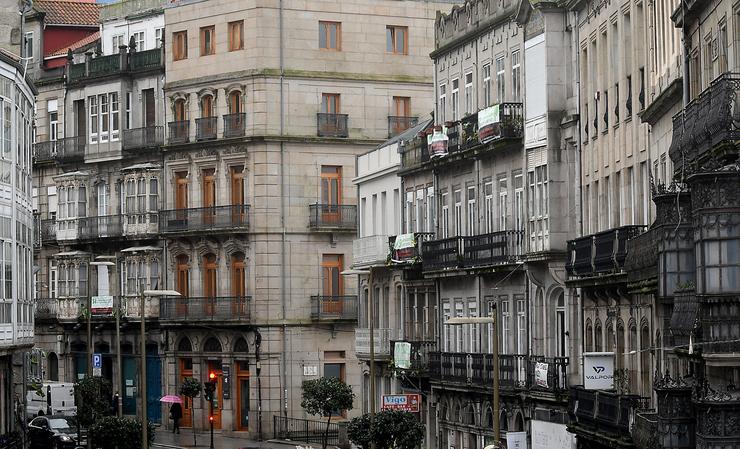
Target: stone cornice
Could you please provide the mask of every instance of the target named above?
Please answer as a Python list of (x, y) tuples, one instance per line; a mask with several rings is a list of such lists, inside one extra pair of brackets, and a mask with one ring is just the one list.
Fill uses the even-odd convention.
[(638, 115), (643, 123), (648, 123), (652, 126), (677, 102), (681, 100), (682, 94), (683, 78), (681, 77), (675, 79), (641, 112)]

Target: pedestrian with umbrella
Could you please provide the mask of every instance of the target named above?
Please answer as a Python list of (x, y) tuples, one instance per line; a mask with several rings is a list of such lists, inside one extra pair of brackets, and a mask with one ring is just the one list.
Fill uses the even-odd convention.
[(180, 433), (180, 429), (179, 422), (183, 415), (182, 405), (181, 407), (182, 400), (179, 396), (173, 395), (168, 395), (161, 398), (159, 402), (171, 403), (170, 410), (170, 418), (174, 421), (173, 429), (173, 433)]

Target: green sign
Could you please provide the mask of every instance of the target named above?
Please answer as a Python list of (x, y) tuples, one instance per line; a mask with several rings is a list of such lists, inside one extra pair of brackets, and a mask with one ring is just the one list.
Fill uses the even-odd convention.
[(407, 342), (396, 342), (394, 349), (394, 363), (397, 368), (405, 369), (409, 369), (411, 366), (410, 360), (411, 348), (411, 344)]

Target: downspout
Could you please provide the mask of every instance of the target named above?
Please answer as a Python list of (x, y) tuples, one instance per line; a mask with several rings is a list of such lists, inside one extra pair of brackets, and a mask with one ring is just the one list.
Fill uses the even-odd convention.
[(279, 0), (279, 54), (280, 76), (280, 139), (281, 193), (281, 263), (283, 271), (281, 278), (281, 306), (282, 328), (282, 345), (281, 362), (282, 366), (281, 379), (282, 388), (281, 397), (282, 401), (283, 415), (287, 418), (288, 387), (287, 384), (287, 357), (286, 353), (287, 345), (287, 329), (286, 322), (287, 316), (286, 271), (286, 212), (285, 157), (285, 144), (283, 139), (284, 133), (285, 112), (284, 97), (284, 40), (284, 9), (283, 0)]
[(690, 83), (690, 72), (689, 68), (690, 54), (690, 41), (687, 28), (687, 19), (686, 15), (685, 2), (681, 0), (682, 16), (682, 33), (681, 33), (684, 50), (683, 67), (683, 76), (682, 107), (684, 111), (690, 100), (690, 91), (689, 87)]
[[(581, 118), (579, 114), (576, 148), (577, 148), (576, 171), (579, 205), (578, 209), (579, 223), (578, 222), (579, 235), (584, 235), (583, 212), (583, 206), (584, 202), (582, 180), (582, 133)], [(581, 105), (580, 84), (580, 51), (579, 14), (578, 10), (574, 10), (574, 33), (573, 44), (576, 55), (576, 67), (575, 74), (576, 86), (577, 106), (580, 110)], [(580, 336), (581, 353), (583, 352), (585, 340), (584, 317), (583, 304), (581, 300), (581, 290), (576, 288), (574, 291), (574, 298), (578, 312), (578, 325)], [(582, 363), (583, 357), (578, 361), (579, 371), (583, 371)]]

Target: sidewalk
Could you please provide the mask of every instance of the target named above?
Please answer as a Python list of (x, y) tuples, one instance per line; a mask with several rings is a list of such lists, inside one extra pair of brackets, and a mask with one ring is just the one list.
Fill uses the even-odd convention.
[[(174, 449), (209, 448), (210, 444), (210, 433), (206, 432), (197, 432), (197, 446), (193, 446), (193, 437), (192, 430), (188, 429), (181, 430), (181, 434), (173, 434), (171, 431), (164, 428), (157, 428), (154, 442), (151, 448)], [(214, 449), (294, 449), (299, 443), (288, 442), (266, 441), (259, 442), (243, 438), (226, 437), (214, 432)], [(314, 449), (318, 446), (314, 444)]]

